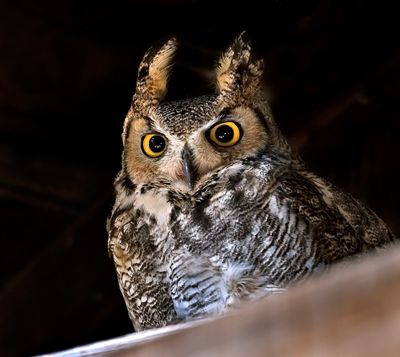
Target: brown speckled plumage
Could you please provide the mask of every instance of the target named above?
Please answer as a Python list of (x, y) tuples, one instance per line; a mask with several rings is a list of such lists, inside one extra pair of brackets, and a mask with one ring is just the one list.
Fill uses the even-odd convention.
[[(242, 301), (251, 300), (282, 290), (308, 276), (350, 256), (356, 256), (391, 242), (395, 239), (389, 229), (377, 216), (358, 201), (308, 170), (298, 156), (292, 152), (276, 125), (260, 87), (263, 63), (253, 57), (249, 43), (239, 36), (221, 58), (216, 74), (218, 90), (212, 95), (172, 102), (163, 102), (176, 41), (170, 40), (159, 48), (149, 50), (140, 66), (136, 92), (124, 126), (124, 146), (122, 168), (115, 181), (116, 201), (108, 223), (110, 252), (114, 260), (122, 293), (135, 329), (139, 330), (220, 313)], [(218, 146), (211, 142), (207, 134), (214, 125), (232, 121), (241, 127), (241, 140), (231, 147)], [(148, 157), (142, 152), (141, 141), (147, 133), (158, 133), (166, 139), (166, 150), (157, 158)]]

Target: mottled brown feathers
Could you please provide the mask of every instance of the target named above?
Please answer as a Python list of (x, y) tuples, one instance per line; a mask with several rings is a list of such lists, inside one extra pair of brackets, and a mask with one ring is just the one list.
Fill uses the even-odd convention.
[(156, 104), (166, 96), (168, 80), (172, 65), (172, 61), (177, 48), (177, 41), (175, 38), (171, 38), (159, 47), (151, 47), (144, 56), (139, 66), (138, 75), (134, 100), (135, 104), (148, 105)]
[(233, 97), (232, 100), (239, 102), (247, 100), (253, 95), (255, 94), (259, 87), (263, 71), (263, 60), (255, 58), (249, 41), (245, 40), (243, 33), (237, 37), (232, 44), (221, 56), (216, 69), (216, 76), (217, 88), (220, 94), (223, 96)]

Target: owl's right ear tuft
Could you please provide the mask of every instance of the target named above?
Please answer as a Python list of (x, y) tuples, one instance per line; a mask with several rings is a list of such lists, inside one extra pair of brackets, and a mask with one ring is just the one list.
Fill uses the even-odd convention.
[(242, 32), (233, 42), (227, 50), (221, 55), (216, 68), (216, 83), (219, 94), (224, 95), (229, 95), (239, 99), (245, 100), (252, 96), (259, 87), (263, 72), (264, 67), (263, 60), (255, 58), (250, 42), (246, 37), (246, 33)]
[(156, 46), (152, 46), (145, 54), (139, 66), (134, 101), (147, 105), (156, 104), (163, 100), (167, 92), (167, 87), (169, 76), (171, 71), (172, 63), (178, 44), (176, 38), (171, 38)]

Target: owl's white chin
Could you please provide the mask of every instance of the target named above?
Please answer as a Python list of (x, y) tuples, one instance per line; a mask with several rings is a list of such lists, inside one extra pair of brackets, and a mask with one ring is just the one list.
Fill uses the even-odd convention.
[(174, 185), (177, 191), (183, 192), (186, 193), (193, 191), (193, 187), (187, 182), (185, 180), (177, 179), (178, 180), (174, 181)]
[(192, 183), (190, 183), (186, 180), (179, 177), (180, 178), (175, 178), (174, 180), (170, 181), (172, 185), (171, 185), (174, 190), (185, 194), (190, 194), (195, 192), (199, 190), (204, 184), (207, 180), (208, 175), (204, 175), (196, 180), (196, 182)]

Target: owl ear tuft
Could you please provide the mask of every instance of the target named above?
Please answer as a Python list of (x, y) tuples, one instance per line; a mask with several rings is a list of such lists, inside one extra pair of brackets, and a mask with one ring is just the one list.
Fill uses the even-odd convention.
[(134, 101), (148, 104), (156, 104), (162, 100), (163, 100), (167, 92), (167, 87), (169, 76), (171, 71), (172, 63), (178, 44), (176, 38), (171, 38), (156, 46), (152, 46), (145, 54), (139, 66)]
[(255, 57), (252, 51), (250, 41), (245, 38), (245, 32), (242, 32), (233, 42), (227, 50), (221, 55), (216, 68), (216, 83), (219, 94), (232, 96), (238, 99), (246, 100), (256, 92), (259, 87), (262, 77), (264, 66), (263, 60), (255, 58)]

